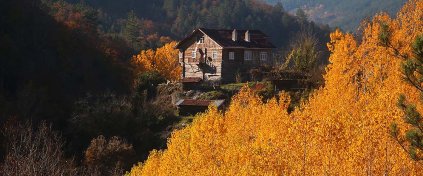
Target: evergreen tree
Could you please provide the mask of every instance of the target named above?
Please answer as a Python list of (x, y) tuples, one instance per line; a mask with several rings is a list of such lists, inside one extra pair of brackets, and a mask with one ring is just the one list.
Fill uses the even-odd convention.
[(304, 23), (308, 21), (308, 16), (303, 9), (299, 8), (298, 8), (296, 12), (296, 16), (301, 23)]
[(139, 18), (136, 15), (134, 11), (130, 11), (129, 13), (122, 31), (124, 37), (128, 43), (134, 50), (138, 50), (140, 49), (140, 45), (138, 41), (138, 39), (140, 35), (140, 30), (141, 26)]
[(282, 3), (281, 2), (277, 2), (275, 6), (274, 5), (274, 10), (278, 12), (284, 12), (285, 10)]
[[(396, 124), (391, 125), (391, 133), (397, 140), (401, 145), (409, 154), (412, 159), (417, 160), (423, 160), (423, 122), (421, 113), (417, 109), (416, 105), (408, 103), (407, 104), (405, 95), (401, 95), (398, 101), (398, 106), (405, 112), (404, 121), (412, 126), (407, 130), (405, 136), (399, 136), (399, 130)], [(420, 35), (415, 41), (412, 46), (413, 52), (413, 56), (405, 60), (402, 65), (402, 71), (404, 80), (417, 89), (421, 92), (423, 97), (423, 35)], [(380, 37), (383, 42), (386, 35)], [(423, 99), (421, 99), (419, 103), (423, 103)]]
[(188, 13), (187, 14), (188, 10), (185, 6), (182, 6), (178, 8), (177, 16), (173, 23), (171, 31), (176, 35), (181, 36), (182, 36), (186, 35), (189, 30), (193, 30), (187, 28), (191, 28), (191, 27), (193, 23), (191, 19), (189, 14)]
[(164, 0), (163, 4), (163, 8), (166, 12), (168, 17), (169, 16), (175, 16), (176, 14), (176, 12), (177, 8), (176, 10), (177, 2), (174, 0)]
[(83, 24), (80, 25), (84, 27), (82, 27), (84, 31), (92, 34), (97, 33), (97, 29), (99, 25), (98, 13), (96, 10), (89, 6), (83, 1), (82, 1), (79, 3), (74, 5), (75, 10), (83, 15)]

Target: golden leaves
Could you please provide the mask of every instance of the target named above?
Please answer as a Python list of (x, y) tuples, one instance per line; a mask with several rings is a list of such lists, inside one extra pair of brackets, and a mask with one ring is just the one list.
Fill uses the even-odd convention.
[[(402, 55), (411, 55), (410, 44), (415, 36), (422, 34), (423, 0), (411, 0), (398, 15), (397, 19), (391, 19), (383, 14), (378, 15), (365, 28), (362, 40), (358, 43), (352, 34), (344, 34), (338, 30), (331, 34), (331, 41), (328, 45), (332, 53), (325, 77), (325, 86), (316, 92), (294, 112), (288, 114), (287, 109), (289, 98), (282, 93), (278, 100), (274, 99), (264, 104), (252, 90), (244, 89), (234, 97), (228, 110), (223, 114), (212, 108), (209, 112), (198, 116), (192, 125), (182, 130), (175, 132), (169, 140), (168, 149), (155, 159), (150, 159), (142, 166), (135, 166), (134, 169), (143, 169), (142, 175), (420, 175), (423, 171), (423, 164), (414, 162), (389, 135), (389, 127), (392, 122), (398, 123), (400, 129), (407, 127), (402, 120), (403, 113), (396, 105), (399, 94), (405, 93), (410, 101), (418, 102), (419, 93), (402, 81), (399, 66), (402, 60)], [(381, 45), (379, 42), (382, 23), (388, 25), (390, 33), (390, 44), (394, 49)]]
[(177, 43), (175, 42), (171, 42), (164, 45), (163, 47), (159, 48), (155, 51), (151, 49), (147, 50), (142, 50), (139, 54), (134, 56), (131, 60), (132, 64), (135, 68), (136, 73), (139, 73), (149, 71), (156, 71), (167, 79), (173, 81), (177, 81), (180, 77), (182, 69), (179, 64), (178, 57), (178, 50), (174, 48)]

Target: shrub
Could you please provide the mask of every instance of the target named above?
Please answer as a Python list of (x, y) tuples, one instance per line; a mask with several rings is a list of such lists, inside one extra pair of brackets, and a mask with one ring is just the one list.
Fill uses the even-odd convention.
[(106, 137), (119, 136), (123, 137), (128, 140), (134, 145), (134, 149), (137, 153), (140, 159), (147, 155), (148, 151), (154, 148), (160, 147), (162, 140), (155, 135), (155, 131), (160, 131), (160, 129), (155, 129), (159, 122), (156, 114), (161, 112), (160, 109), (155, 109), (155, 113), (146, 109), (147, 105), (143, 103), (135, 104), (136, 97), (119, 96), (108, 93), (110, 94), (96, 95), (90, 95), (78, 101), (75, 105), (73, 116), (70, 122), (71, 134), (73, 138), (72, 140), (71, 147), (82, 151), (86, 149), (92, 139), (102, 135)]
[(159, 84), (167, 82), (165, 81), (167, 80), (163, 77), (157, 72), (145, 72), (139, 76), (136, 82), (136, 92), (139, 94), (144, 94), (145, 90), (146, 92), (146, 98), (149, 99), (150, 99), (156, 96), (156, 88)]
[(257, 93), (260, 97), (262, 97), (263, 101), (269, 100), (275, 96), (275, 90), (273, 85), (269, 82), (264, 82), (262, 83), (258, 83), (253, 86), (249, 86), (256, 89)]
[(4, 162), (0, 166), (0, 172), (3, 175), (50, 175), (54, 176), (71, 175), (76, 175), (77, 170), (72, 161), (65, 158), (62, 150), (63, 144), (62, 137), (52, 130), (51, 126), (44, 122), (42, 122), (34, 131), (32, 124), (28, 122), (24, 124), (9, 123), (4, 126), (2, 132), (6, 139), (5, 141), (6, 155)]
[(211, 92), (207, 92), (202, 94), (198, 97), (198, 99), (203, 100), (213, 100), (222, 99), (226, 99), (227, 97), (223, 92), (219, 91), (209, 91)]
[(85, 152), (85, 159), (84, 163), (87, 167), (89, 171), (98, 173), (100, 175), (113, 175), (117, 173), (123, 174), (123, 171), (129, 169), (135, 160), (135, 152), (132, 145), (128, 144), (122, 139), (116, 136), (112, 137), (108, 140), (103, 136), (99, 136), (92, 140), (90, 145)]

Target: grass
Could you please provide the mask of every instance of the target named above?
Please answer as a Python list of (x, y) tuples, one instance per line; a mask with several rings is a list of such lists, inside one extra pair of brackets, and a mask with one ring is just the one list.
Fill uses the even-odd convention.
[(192, 123), (195, 118), (195, 116), (181, 116), (179, 121), (176, 124), (172, 125), (172, 129), (173, 129), (172, 131), (176, 129), (181, 129), (187, 126)]
[(202, 94), (198, 97), (198, 99), (203, 100), (209, 100), (226, 99), (227, 97), (228, 96), (224, 93), (220, 91), (209, 91), (211, 92), (207, 92)]
[(249, 82), (247, 83), (234, 83), (222, 85), (220, 87), (221, 89), (229, 92), (239, 91), (242, 87), (248, 84), (249, 87), (255, 86), (256, 82)]

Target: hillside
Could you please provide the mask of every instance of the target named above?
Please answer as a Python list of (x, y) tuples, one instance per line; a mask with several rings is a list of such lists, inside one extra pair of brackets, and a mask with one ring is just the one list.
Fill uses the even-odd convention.
[(12, 114), (23, 118), (42, 119), (48, 119), (53, 121), (63, 122), (68, 116), (70, 105), (76, 97), (81, 96), (88, 92), (102, 92), (108, 90), (119, 92), (129, 92), (128, 82), (124, 81), (130, 74), (124, 59), (130, 56), (125, 45), (113, 40), (100, 36), (95, 29), (95, 24), (91, 24), (86, 18), (65, 19), (63, 14), (54, 18), (39, 8), (37, 3), (26, 0), (19, 1), (2, 1), (0, 10), (2, 15), (0, 22), (0, 38), (1, 42), (0, 47), (0, 104), (7, 108), (1, 110), (0, 115), (6, 117)]
[(357, 28), (362, 20), (366, 18), (371, 17), (375, 14), (382, 11), (394, 15), (407, 0), (353, 0), (355, 1), (345, 0), (336, 1), (330, 0), (265, 0), (271, 4), (275, 4), (281, 2), (286, 10), (294, 13), (297, 8), (305, 9), (311, 20), (315, 21), (320, 23), (327, 24), (334, 27), (340, 27), (343, 29), (351, 31), (356, 31)]
[[(79, 175), (83, 176), (196, 175), (419, 175), (423, 170), (423, 98), (423, 0), (409, 0), (395, 16), (375, 12), (384, 9), (394, 13), (404, 0), (364, 0), (344, 1), (334, 4), (335, 0), (280, 0), (272, 5), (261, 0), (0, 0), (0, 175)], [(366, 17), (374, 15), (357, 34), (323, 25), (312, 20), (337, 24), (346, 29)], [(209, 37), (195, 36), (181, 49), (177, 43), (198, 27), (231, 29), (222, 31), (203, 30)], [(267, 34), (269, 38), (258, 31), (238, 30), (238, 40), (232, 41), (232, 29), (258, 29)], [(272, 52), (268, 47), (268, 38), (277, 48)], [(227, 84), (224, 77), (233, 77)], [(216, 47), (216, 42), (224, 47)]]
[[(105, 16), (106, 26), (105, 31), (111, 33), (120, 34), (129, 40), (143, 39), (148, 40), (139, 46), (135, 46), (136, 49), (160, 46), (162, 42), (151, 41), (151, 39), (160, 40), (160, 37), (169, 37), (175, 40), (180, 40), (198, 27), (212, 28), (243, 29), (257, 29), (261, 30), (272, 37), (273, 42), (279, 47), (285, 46), (292, 38), (300, 30), (301, 26), (305, 26), (315, 33), (318, 38), (322, 40), (322, 46), (326, 41), (323, 40), (328, 37), (329, 28), (326, 26), (320, 26), (313, 23), (305, 22), (305, 25), (296, 17), (287, 13), (279, 6), (273, 6), (257, 0), (214, 0), (216, 1), (204, 0), (199, 1), (193, 0), (157, 0), (153, 1), (139, 0), (125, 0), (121, 1), (103, 0), (85, 0), (85, 4), (97, 9)], [(128, 36), (127, 29), (131, 26), (135, 26), (132, 36)], [(66, 0), (75, 4), (81, 2), (78, 0)]]
[(291, 113), (288, 109), (291, 97), (282, 91), (277, 98), (263, 102), (255, 90), (246, 87), (233, 98), (227, 110), (223, 113), (215, 107), (210, 107), (208, 112), (198, 115), (192, 124), (181, 130), (175, 131), (169, 140), (167, 150), (153, 150), (147, 160), (132, 168), (130, 176), (181, 175), (421, 175), (423, 171), (422, 116), (423, 102), (421, 98), (423, 77), (421, 74), (423, 55), (423, 0), (410, 0), (396, 17), (391, 18), (387, 15), (379, 14), (367, 24), (362, 37), (337, 30), (330, 35), (331, 41), (328, 45), (331, 52), (330, 60), (331, 64), (326, 68), (325, 85), (316, 91)]

